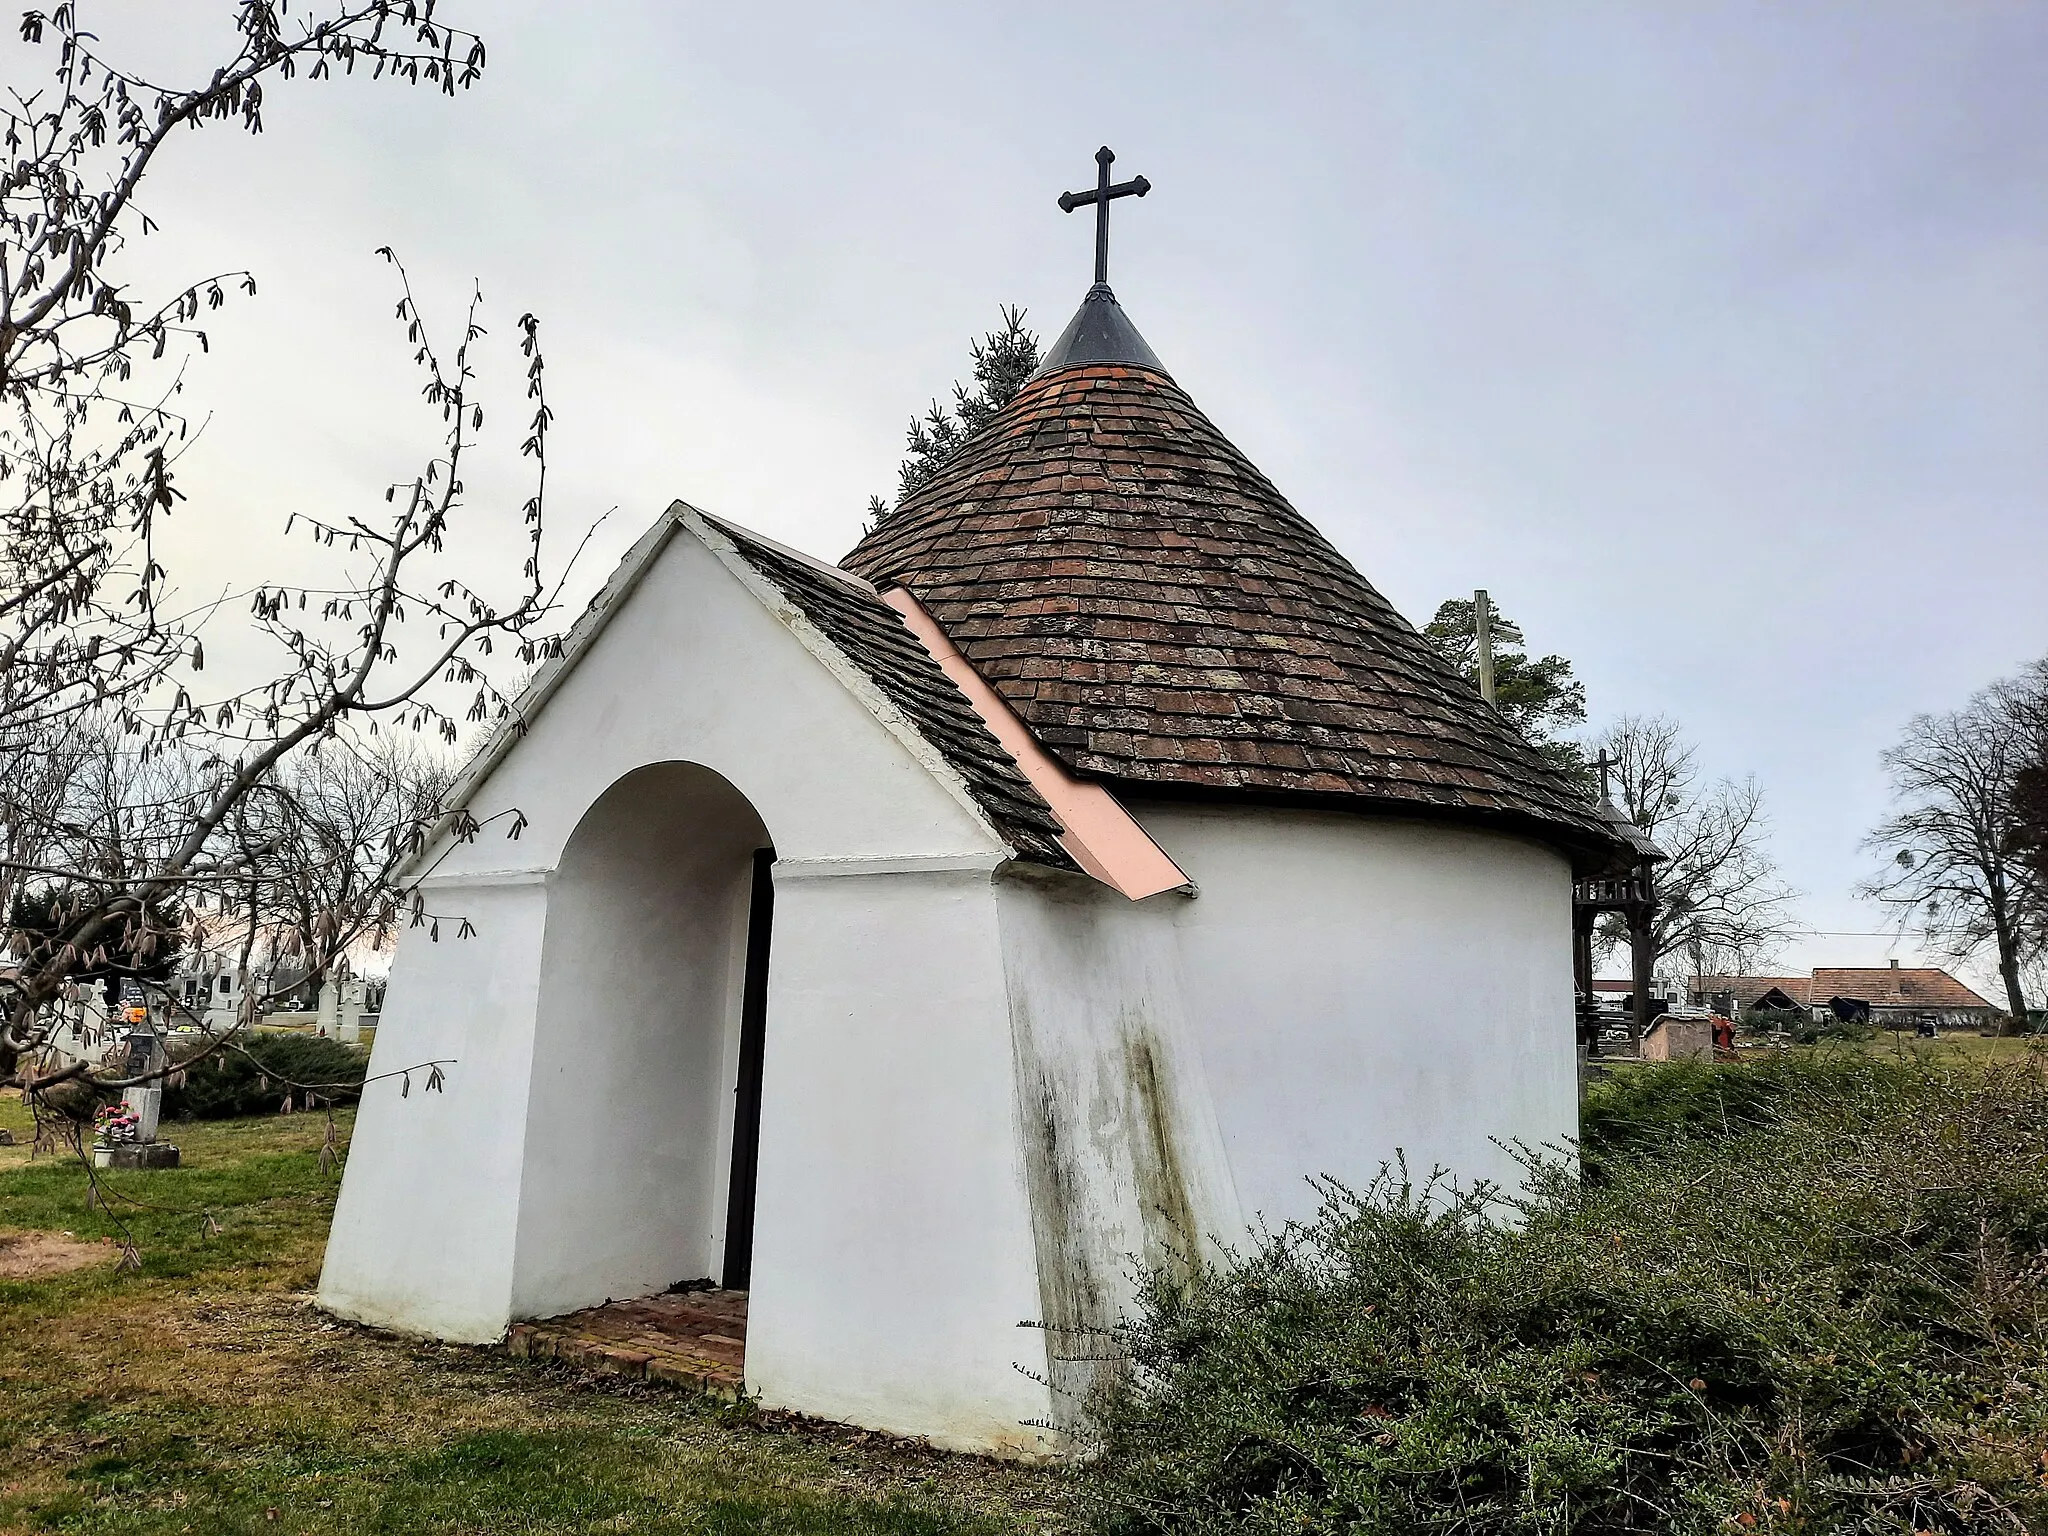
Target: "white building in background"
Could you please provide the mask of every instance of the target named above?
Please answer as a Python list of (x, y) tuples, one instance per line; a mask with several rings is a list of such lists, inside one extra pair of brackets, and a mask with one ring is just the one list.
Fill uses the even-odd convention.
[(234, 971), (204, 954), (194, 957), (164, 985), (162, 1010), (171, 1027), (198, 1027), (218, 1036), (232, 1031), (239, 1021), (243, 996)]
[(1070, 1331), (1111, 1321), (1130, 1301), (1130, 1268), (1314, 1212), (1313, 1174), (1364, 1184), (1389, 1159), (1515, 1184), (1504, 1142), (1553, 1143), (1576, 1132), (1570, 878), (1611, 851), (1611, 831), (1200, 414), (1099, 285), (1018, 398), (835, 569), (677, 503), (653, 525), (455, 792), (485, 832), (435, 844), (415, 867), (443, 936), (411, 930), (398, 948), (371, 1071), (448, 1061), (444, 1094), (374, 1085), (362, 1106), (320, 1288), (324, 1305), (353, 1319), (460, 1340), (702, 1276), (750, 1291), (745, 1378), (765, 1403), (975, 1450), (1044, 1452), (1088, 1381)]

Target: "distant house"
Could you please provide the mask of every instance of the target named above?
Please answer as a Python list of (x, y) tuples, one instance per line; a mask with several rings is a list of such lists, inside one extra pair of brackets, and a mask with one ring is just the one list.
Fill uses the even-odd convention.
[(1804, 1008), (1818, 1018), (1832, 1013), (1861, 1012), (1852, 1005), (1867, 1006), (1869, 1019), (1885, 1028), (1904, 1029), (1926, 1024), (1953, 1029), (1978, 1027), (1996, 1021), (2003, 1011), (1941, 968), (1903, 968), (1895, 962), (1886, 967), (1818, 967), (1805, 977), (1727, 976), (1694, 976), (1688, 986), (1689, 1000), (1698, 1006), (1745, 1012), (1760, 1009)]
[(1978, 1026), (1996, 1021), (2004, 1012), (1941, 968), (1906, 969), (1894, 965), (1887, 968), (1815, 968), (1810, 994), (1814, 1006), (1825, 1006), (1836, 997), (1868, 1002), (1875, 1022), (1893, 1029), (1925, 1021), (1951, 1028)]

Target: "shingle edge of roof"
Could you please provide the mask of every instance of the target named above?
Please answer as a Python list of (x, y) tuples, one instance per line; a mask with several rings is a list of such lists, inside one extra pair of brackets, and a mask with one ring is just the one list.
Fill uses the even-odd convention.
[[(900, 737), (914, 737), (937, 759), (924, 764), (1019, 859), (1074, 873), (1080, 868), (1057, 842), (1058, 820), (962, 694), (868, 581), (732, 523), (687, 509), (713, 537), (704, 540), (713, 553), (730, 565), (735, 560), (795, 607), (813, 633), (803, 637), (814, 649), (826, 647), (875, 689), (880, 699), (862, 701)], [(872, 607), (874, 620), (902, 633), (905, 663), (918, 669), (915, 684), (958, 705), (946, 726), (963, 734), (974, 756), (1002, 763), (1013, 771), (1000, 785), (988, 784), (982, 767), (933, 733), (891, 689), (912, 680), (889, 675), (885, 660), (849, 643), (853, 637), (832, 633), (828, 618), (808, 607), (803, 593), (747, 546), (798, 565), (810, 575), (837, 583), (841, 599)], [(1030, 819), (1017, 816), (997, 798), (997, 794), (1018, 800)]]

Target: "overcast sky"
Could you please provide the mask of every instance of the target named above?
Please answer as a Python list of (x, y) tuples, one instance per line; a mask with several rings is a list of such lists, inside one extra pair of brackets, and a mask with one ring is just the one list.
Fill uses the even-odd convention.
[[(1774, 850), (1818, 936), (1784, 953), (1787, 963), (1882, 963), (1881, 916), (1851, 896), (1884, 795), (1877, 755), (1913, 711), (1945, 708), (2048, 647), (2048, 8), (2037, 4), (943, 5), (442, 2), (443, 15), (487, 33), (487, 78), (459, 99), (365, 81), (277, 86), (261, 139), (214, 128), (178, 145), (149, 190), (156, 271), (253, 266), (262, 294), (224, 314), (191, 391), (213, 416), (187, 468), (188, 591), (297, 567), (273, 539), (291, 508), (365, 508), (430, 445), (377, 245), (406, 256), (430, 313), (454, 320), (471, 279), (485, 289), (506, 450), (518, 402), (508, 338), (522, 310), (543, 318), (558, 427), (552, 514), (564, 527), (612, 508), (585, 585), (675, 496), (832, 559), (856, 539), (869, 493), (892, 493), (905, 419), (964, 370), (967, 340), (1016, 302), (1049, 338), (1087, 286), (1091, 227), (1054, 198), (1091, 182), (1098, 143), (1155, 190), (1117, 207), (1111, 277), (1130, 315), (1199, 404), (1412, 621), (1478, 586), (1585, 679), (1595, 720), (1660, 711), (1684, 721), (1711, 773), (1761, 778), (1775, 819)], [(207, 57), (202, 4), (87, 3), (115, 51), (168, 69)], [(517, 485), (480, 475), (479, 525), (509, 538)]]

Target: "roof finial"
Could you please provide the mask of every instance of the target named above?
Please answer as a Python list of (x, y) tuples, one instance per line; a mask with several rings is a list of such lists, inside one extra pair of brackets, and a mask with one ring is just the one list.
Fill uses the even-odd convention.
[(1094, 281), (1097, 285), (1107, 285), (1107, 267), (1109, 203), (1114, 199), (1126, 196), (1145, 196), (1152, 186), (1143, 175), (1113, 186), (1110, 181), (1110, 168), (1116, 156), (1105, 145), (1097, 151), (1098, 179), (1096, 187), (1088, 191), (1062, 193), (1058, 205), (1068, 213), (1079, 207), (1093, 204), (1097, 209)]

